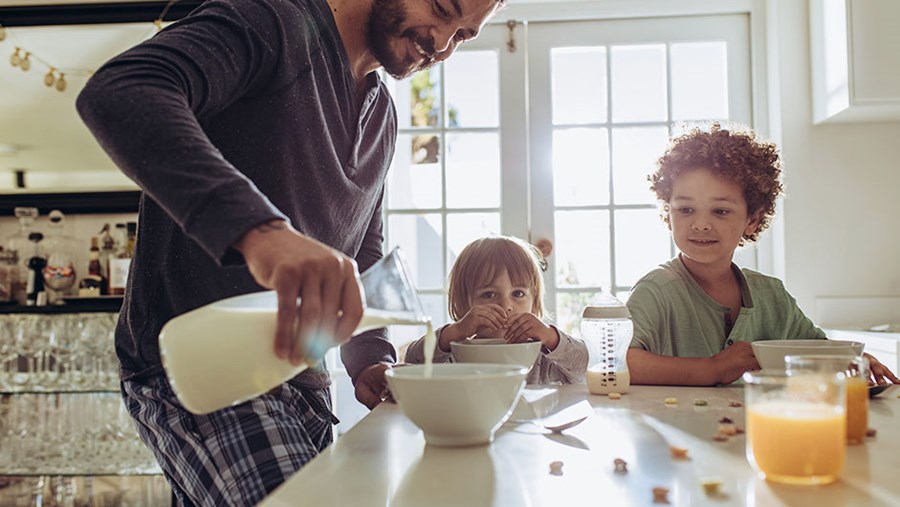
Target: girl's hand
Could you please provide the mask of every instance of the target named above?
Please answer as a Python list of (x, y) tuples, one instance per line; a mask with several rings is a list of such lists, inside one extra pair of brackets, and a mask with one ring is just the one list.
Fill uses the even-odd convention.
[(545, 348), (551, 351), (557, 347), (560, 339), (558, 333), (553, 327), (546, 324), (536, 316), (530, 313), (521, 313), (510, 316), (507, 326), (505, 338), (508, 343), (520, 343), (535, 339), (539, 340)]
[(506, 311), (498, 305), (494, 304), (474, 305), (460, 320), (445, 327), (441, 332), (439, 342), (440, 348), (446, 352), (450, 350), (449, 343), (466, 339), (477, 334), (495, 334), (506, 326), (507, 316)]
[(870, 381), (876, 384), (887, 384), (889, 383), (900, 384), (900, 380), (883, 364), (873, 356), (865, 352), (864, 355), (869, 361)]

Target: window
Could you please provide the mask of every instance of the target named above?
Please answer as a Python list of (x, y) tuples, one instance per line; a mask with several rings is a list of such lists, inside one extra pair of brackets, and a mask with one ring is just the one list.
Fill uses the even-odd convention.
[[(484, 234), (511, 234), (533, 241), (547, 237), (556, 247), (548, 260), (546, 308), (564, 330), (575, 331), (583, 306), (601, 286), (624, 297), (640, 276), (676, 253), (646, 180), (668, 139), (693, 124), (721, 119), (751, 124), (749, 21), (747, 14), (715, 16), (539, 23), (516, 27), (519, 51), (506, 51), (507, 26), (488, 26), (481, 37), (462, 46), (448, 62), (401, 82), (390, 81), (400, 120), (400, 135), (386, 193), (386, 247), (400, 246), (406, 251), (424, 304), (438, 326), (448, 321), (444, 291), (448, 271), (461, 247)], [(421, 330), (392, 328), (392, 337), (400, 344), (419, 336)], [(755, 265), (753, 251), (743, 254), (743, 264)]]

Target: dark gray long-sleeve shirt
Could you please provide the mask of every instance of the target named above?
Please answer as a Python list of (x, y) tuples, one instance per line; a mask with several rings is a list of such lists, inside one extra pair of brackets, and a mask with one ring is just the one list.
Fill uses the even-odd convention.
[[(178, 314), (226, 297), (260, 290), (233, 244), (253, 226), (279, 217), (288, 220), (296, 229), (355, 258), (362, 272), (382, 256), (381, 200), (386, 172), (393, 154), (396, 132), (396, 112), (385, 86), (374, 73), (368, 75), (366, 96), (359, 102), (348, 58), (326, 0), (209, 0), (188, 17), (107, 63), (90, 79), (77, 101), (78, 111), (99, 142), (123, 172), (142, 188), (137, 247), (129, 275), (128, 288), (116, 335), (116, 347), (124, 379), (161, 374), (157, 335), (165, 322)], [(378, 331), (352, 339), (341, 353), (352, 379), (368, 364), (395, 360), (394, 347)], [(301, 374), (301, 383), (316, 387), (328, 385), (328, 373), (317, 367)]]

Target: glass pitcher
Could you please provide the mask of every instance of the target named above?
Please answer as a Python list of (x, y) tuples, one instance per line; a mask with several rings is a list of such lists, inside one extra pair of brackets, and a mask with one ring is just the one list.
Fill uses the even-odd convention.
[[(186, 409), (197, 414), (204, 414), (251, 399), (273, 388), (303, 371), (311, 364), (316, 364), (335, 343), (323, 340), (309, 345), (306, 355), (309, 359), (306, 364), (296, 365), (277, 357), (273, 349), (277, 315), (277, 294), (272, 290), (224, 299), (180, 315), (167, 322), (160, 333), (159, 341), (162, 363), (173, 390)], [(392, 324), (428, 325), (430, 320), (423, 312), (401, 251), (396, 249), (360, 275), (365, 295), (365, 311), (353, 335)]]

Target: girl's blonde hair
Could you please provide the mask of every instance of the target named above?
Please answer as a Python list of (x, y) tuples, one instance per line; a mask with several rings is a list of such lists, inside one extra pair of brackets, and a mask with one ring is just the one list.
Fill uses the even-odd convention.
[(542, 255), (534, 246), (518, 238), (505, 236), (492, 236), (478, 239), (468, 244), (460, 253), (450, 271), (448, 294), (450, 316), (455, 321), (462, 319), (472, 306), (478, 287), (493, 281), (498, 274), (505, 270), (514, 285), (533, 288), (532, 313), (539, 317), (543, 317), (543, 307), (542, 302), (544, 291), (542, 272)]

